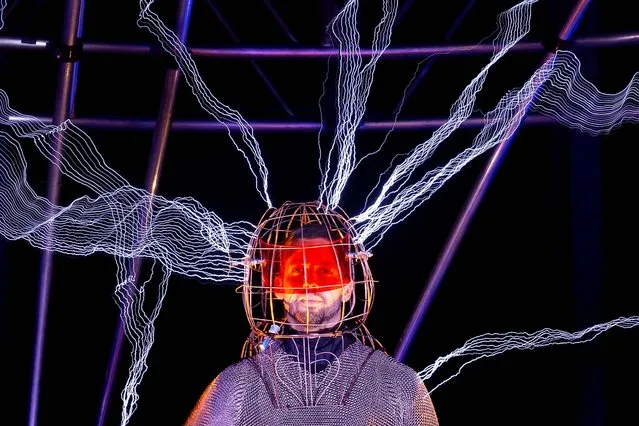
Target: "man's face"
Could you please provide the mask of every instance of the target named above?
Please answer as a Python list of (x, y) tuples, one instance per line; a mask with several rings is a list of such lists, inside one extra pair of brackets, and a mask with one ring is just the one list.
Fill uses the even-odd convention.
[(283, 300), (287, 314), (288, 320), (297, 331), (312, 332), (332, 327), (339, 323), (343, 317), (344, 303), (351, 298), (353, 286), (347, 261), (342, 250), (331, 245), (328, 240), (321, 238), (304, 239), (285, 249), (282, 255), (282, 262), (279, 275), (275, 278), (275, 285), (278, 289), (274, 291), (276, 297)]

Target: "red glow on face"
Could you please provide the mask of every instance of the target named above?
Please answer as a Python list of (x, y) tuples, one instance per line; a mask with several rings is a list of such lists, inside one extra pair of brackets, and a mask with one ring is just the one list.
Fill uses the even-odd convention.
[(277, 287), (282, 287), (285, 294), (310, 292), (314, 293), (340, 289), (351, 281), (347, 258), (341, 248), (329, 245), (325, 240), (322, 245), (317, 244), (297, 247), (289, 247), (283, 249), (281, 266), (279, 276), (275, 283)]

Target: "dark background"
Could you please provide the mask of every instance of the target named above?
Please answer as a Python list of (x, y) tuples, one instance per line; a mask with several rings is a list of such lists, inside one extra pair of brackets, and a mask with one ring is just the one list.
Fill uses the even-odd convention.
[[(460, 346), (469, 338), (486, 332), (533, 331), (546, 327), (574, 331), (618, 317), (638, 314), (636, 294), (636, 127), (629, 124), (607, 136), (594, 138), (560, 127), (523, 125), (473, 220), (405, 361), (417, 371)], [(590, 344), (511, 352), (474, 363), (432, 395), (442, 425), (493, 424), (629, 425), (638, 423), (636, 408), (639, 351), (637, 330), (612, 330)], [(94, 425), (97, 421), (118, 313), (112, 296), (116, 272), (112, 258), (101, 255), (79, 258), (56, 255), (49, 307), (39, 410), (39, 425)], [(156, 337), (131, 425), (181, 425), (207, 384), (228, 364), (237, 361), (248, 329), (239, 298), (233, 288), (174, 276), (156, 327)], [(460, 172), (405, 221), (393, 228), (374, 252), (371, 264), (378, 285), (369, 327), (392, 354), (461, 209), (489, 155), (484, 155)], [(318, 101), (327, 63), (326, 59), (196, 59), (202, 75), (214, 94), (252, 121), (319, 121)], [(171, 132), (158, 192), (165, 197), (192, 196), (228, 221), (247, 220), (256, 223), (266, 207), (257, 194), (246, 164), (224, 133)], [(0, 318), (3, 388), (1, 425), (27, 424), (36, 326), (40, 253), (23, 242), (0, 242)], [(320, 47), (324, 38), (326, 1), (295, 2), (247, 0), (231, 2), (196, 0), (188, 40), (197, 46)], [(165, 70), (156, 57), (85, 54), (80, 61), (74, 117), (156, 118)], [(496, 15), (517, 2), (477, 0), (452, 36), (446, 34), (468, 4), (467, 0), (413, 3), (395, 26), (392, 46), (479, 42), (493, 33)], [(273, 202), (315, 200), (318, 182), (316, 133), (257, 132), (270, 175)], [(49, 53), (0, 50), (0, 87), (8, 93), (14, 109), (31, 115), (52, 116), (58, 64)], [(487, 61), (488, 55), (466, 56), (439, 56), (403, 109), (400, 119), (443, 118), (462, 89)], [(136, 26), (137, 2), (87, 1), (82, 37), (89, 41), (151, 43), (156, 39)], [(87, 129), (106, 161), (134, 185), (143, 187), (153, 132)], [(10, 0), (1, 36), (57, 40), (62, 33), (63, 5), (62, 1)], [(603, 91), (620, 92), (639, 68), (637, 46), (577, 50), (584, 64), (583, 73)], [(393, 132), (384, 151), (355, 173), (343, 197), (343, 206), (350, 215), (361, 211), (365, 196), (395, 153), (405, 152), (428, 137), (433, 129)], [(420, 59), (380, 60), (365, 120), (389, 120)], [(491, 73), (476, 109), (488, 112), (506, 89), (522, 85), (542, 59), (543, 53), (510, 53)], [(576, 38), (637, 31), (635, 15), (625, 8), (627, 2), (593, 0), (576, 34)], [(575, 1), (542, 1), (533, 8), (533, 28), (526, 41), (537, 41), (557, 35)], [(435, 167), (469, 145), (478, 129), (462, 129), (445, 142), (429, 165)], [(207, 118), (182, 80), (176, 104), (175, 119)], [(129, 366), (126, 347), (120, 363), (118, 382), (111, 396), (107, 426), (120, 424), (120, 394)], [(30, 184), (43, 196), (46, 192), (46, 164), (27, 146)], [(173, 28), (177, 1), (158, 0), (153, 9)], [(385, 134), (362, 131), (357, 144), (364, 153), (378, 146)], [(362, 8), (363, 32), (375, 23), (377, 3)], [(457, 370), (460, 361), (454, 361), (425, 384), (431, 387)], [(60, 203), (66, 204), (79, 195), (76, 187), (63, 180)], [(292, 111), (289, 115), (256, 72), (257, 65)], [(274, 6), (293, 38), (277, 22), (267, 4)], [(235, 37), (231, 36), (212, 8), (222, 15)], [(330, 104), (323, 104), (324, 116), (331, 116)]]

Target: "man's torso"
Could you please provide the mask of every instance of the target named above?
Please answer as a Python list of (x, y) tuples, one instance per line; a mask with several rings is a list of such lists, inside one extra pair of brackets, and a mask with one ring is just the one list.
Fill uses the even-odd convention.
[(396, 380), (402, 380), (393, 369), (399, 365), (384, 354), (355, 342), (337, 357), (332, 357), (332, 361), (311, 359), (303, 354), (291, 355), (281, 350), (267, 351), (238, 364), (248, 379), (239, 416), (239, 424), (248, 426), (259, 425), (315, 425), (319, 426), (340, 425), (399, 425), (405, 396), (398, 393)]

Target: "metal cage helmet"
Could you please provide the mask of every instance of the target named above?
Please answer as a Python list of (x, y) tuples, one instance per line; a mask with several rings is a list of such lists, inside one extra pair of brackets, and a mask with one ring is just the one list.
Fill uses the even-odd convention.
[(267, 210), (258, 225), (249, 245), (242, 289), (244, 307), (251, 329), (251, 335), (247, 344), (254, 346), (264, 345), (265, 340), (276, 338), (338, 336), (346, 331), (374, 341), (364, 326), (373, 302), (374, 284), (368, 264), (369, 255), (362, 244), (355, 242), (356, 231), (342, 210), (330, 210), (317, 202), (309, 203), (296, 203), (286, 202), (280, 208)]

